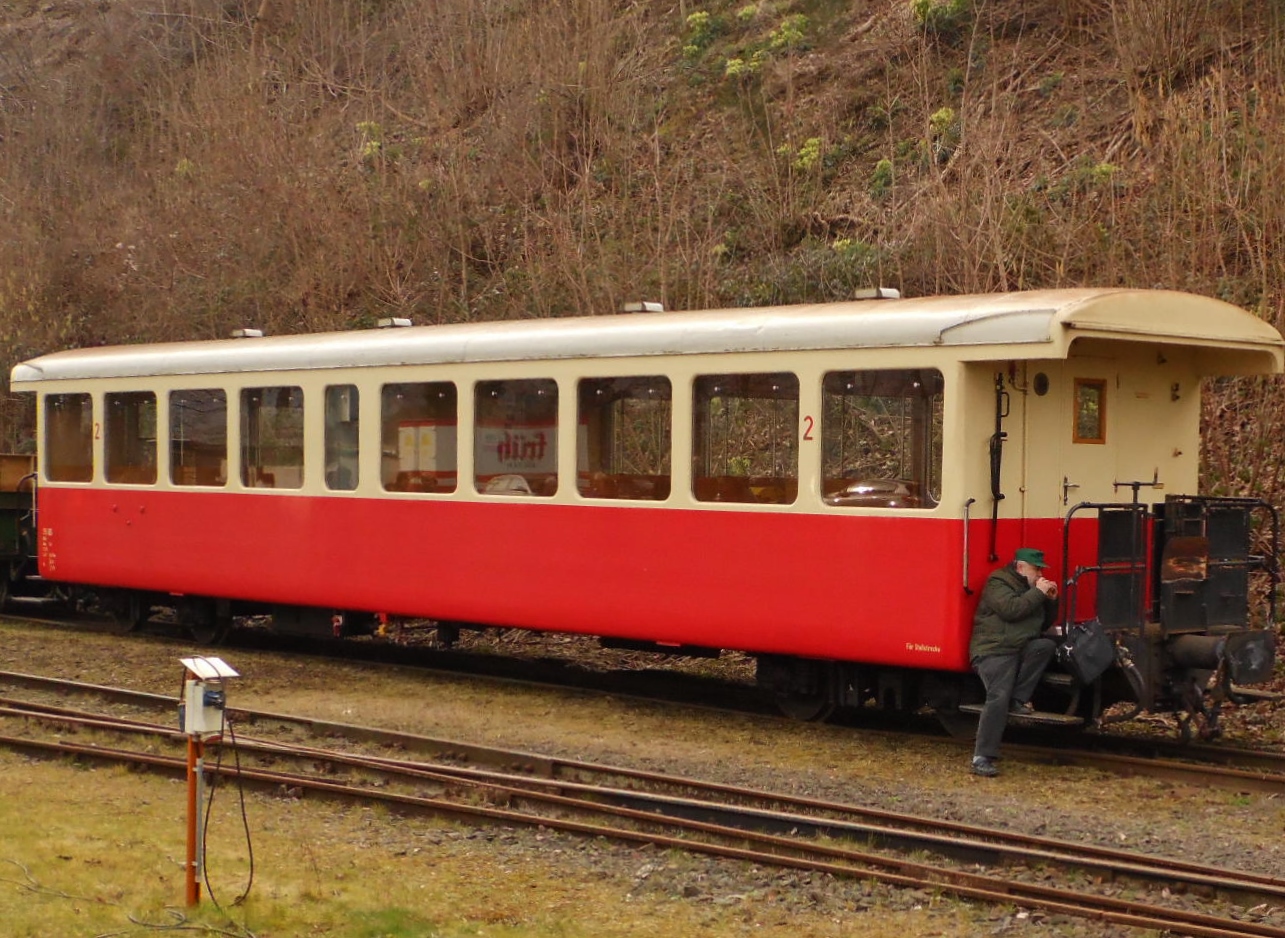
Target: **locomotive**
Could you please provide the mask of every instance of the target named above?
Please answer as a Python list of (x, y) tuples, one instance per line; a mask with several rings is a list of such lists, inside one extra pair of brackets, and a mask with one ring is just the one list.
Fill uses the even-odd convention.
[(607, 644), (676, 655), (751, 654), (760, 683), (793, 716), (821, 720), (839, 706), (966, 713), (982, 699), (966, 650), (983, 580), (1021, 544), (1043, 548), (1061, 582), (1059, 635), (1090, 621), (1110, 639), (1112, 666), (1089, 682), (1053, 667), (1035, 701), (1048, 722), (1099, 724), (1149, 711), (1176, 713), (1184, 730), (1215, 734), (1222, 702), (1250, 699), (1275, 668), (1278, 514), (1261, 499), (1208, 497), (1197, 492), (1202, 379), (1282, 372), (1283, 337), (1262, 319), (1222, 301), (1167, 290), (1079, 289), (905, 299), (890, 296), (814, 305), (415, 327), (111, 347), (55, 352), (14, 366), (11, 388), (36, 395), (38, 471), (24, 477), (5, 587), (20, 593), (50, 581), (93, 590), (128, 628), (165, 605), (199, 638), (217, 641), (235, 615), (271, 612), (275, 629), (307, 635), (359, 631), (375, 614), (430, 619), (447, 639), (463, 624), (588, 634)]

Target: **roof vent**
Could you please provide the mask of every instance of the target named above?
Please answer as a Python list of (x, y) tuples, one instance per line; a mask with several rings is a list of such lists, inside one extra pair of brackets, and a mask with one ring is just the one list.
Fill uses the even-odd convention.
[(651, 302), (644, 301), (642, 302), (630, 302), (622, 305), (621, 312), (625, 313), (652, 312), (664, 312), (664, 308), (663, 303)]
[(871, 287), (854, 291), (853, 300), (890, 299), (896, 299), (901, 298), (900, 291), (894, 288), (882, 287)]
[(243, 328), (234, 330), (230, 336), (235, 339), (246, 338), (259, 338), (264, 336), (263, 330), (252, 328)]
[(400, 328), (409, 327), (413, 325), (411, 318), (397, 317), (391, 317), (389, 318), (382, 318), (378, 320), (377, 327), (382, 329), (387, 328)]

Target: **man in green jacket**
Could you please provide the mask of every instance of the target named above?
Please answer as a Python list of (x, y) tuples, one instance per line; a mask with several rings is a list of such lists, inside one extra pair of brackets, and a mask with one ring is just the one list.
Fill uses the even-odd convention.
[(1057, 615), (1057, 584), (1041, 575), (1046, 565), (1043, 550), (1025, 547), (1016, 550), (1013, 562), (993, 572), (987, 579), (976, 614), (970, 646), (970, 661), (986, 688), (986, 699), (979, 723), (970, 771), (981, 776), (996, 776), (1000, 741), (1010, 712), (1020, 714), (1033, 713), (1030, 699), (1055, 650), (1055, 642), (1041, 635)]

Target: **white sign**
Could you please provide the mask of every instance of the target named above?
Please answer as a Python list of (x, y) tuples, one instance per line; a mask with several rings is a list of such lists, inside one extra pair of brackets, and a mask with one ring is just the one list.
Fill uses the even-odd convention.
[(476, 475), (480, 478), (509, 473), (555, 473), (557, 469), (557, 431), (554, 425), (493, 427), (478, 427), (476, 431)]

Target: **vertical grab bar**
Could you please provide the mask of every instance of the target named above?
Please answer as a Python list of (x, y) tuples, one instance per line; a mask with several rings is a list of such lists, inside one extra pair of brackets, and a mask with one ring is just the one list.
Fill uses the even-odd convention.
[(970, 506), (976, 502), (976, 498), (970, 498), (964, 503), (963, 510), (963, 588), (966, 595), (972, 595), (974, 591), (969, 586), (969, 570), (970, 556), (969, 547), (970, 525)]

